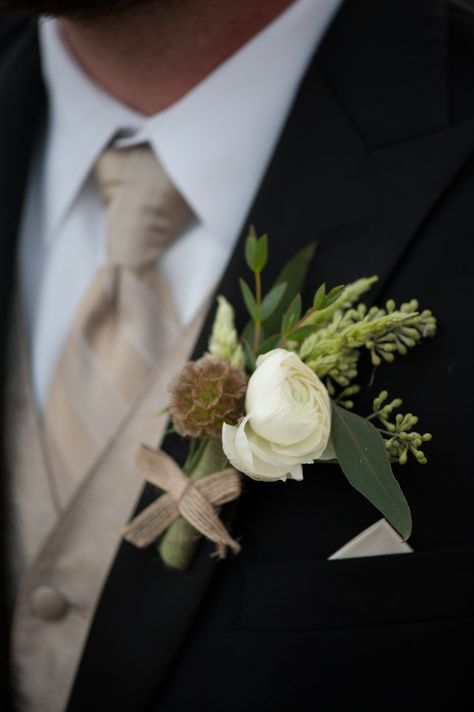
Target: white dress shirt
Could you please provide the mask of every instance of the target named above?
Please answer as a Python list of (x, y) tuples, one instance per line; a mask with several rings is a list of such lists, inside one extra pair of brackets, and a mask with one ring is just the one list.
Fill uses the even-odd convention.
[(298, 0), (171, 107), (149, 118), (118, 102), (87, 77), (63, 44), (57, 20), (47, 19), (39, 26), (42, 69), (49, 99), (48, 125), (38, 145), (30, 180), (21, 233), (21, 281), (30, 342), (33, 387), (39, 410), (44, 406), (52, 374), (77, 308), (105, 255), (105, 227), (98, 193), (90, 172), (102, 150), (118, 134), (132, 137), (129, 143), (148, 141), (197, 217), (197, 222), (164, 254), (157, 265), (167, 279), (182, 324), (188, 324), (225, 267), (276, 144), (309, 61), (341, 0)]

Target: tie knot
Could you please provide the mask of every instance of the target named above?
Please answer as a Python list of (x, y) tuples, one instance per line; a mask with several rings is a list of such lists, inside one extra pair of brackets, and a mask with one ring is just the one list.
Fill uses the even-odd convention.
[(190, 220), (192, 216), (191, 210), (172, 182), (161, 164), (147, 144), (127, 148), (109, 148), (102, 153), (95, 166), (95, 175), (106, 214), (109, 261), (116, 266), (137, 267), (156, 259), (164, 249), (168, 247)]

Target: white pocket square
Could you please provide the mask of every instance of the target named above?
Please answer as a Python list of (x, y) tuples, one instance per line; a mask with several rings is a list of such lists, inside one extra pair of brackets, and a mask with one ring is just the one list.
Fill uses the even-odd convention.
[(359, 534), (331, 555), (328, 559), (338, 559), (396, 554), (403, 553), (411, 553), (413, 550), (400, 536), (385, 519), (381, 519)]

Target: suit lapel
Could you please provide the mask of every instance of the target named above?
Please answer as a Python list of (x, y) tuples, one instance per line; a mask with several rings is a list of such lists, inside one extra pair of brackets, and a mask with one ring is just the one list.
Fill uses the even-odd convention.
[[(16, 278), (16, 251), (18, 232), (31, 155), (39, 126), (44, 114), (45, 104), (44, 89), (40, 74), (38, 46), (35, 26), (26, 26), (22, 33), (11, 43), (0, 63), (0, 249), (1, 253), (0, 266), (0, 333), (4, 334), (8, 332)], [(0, 369), (5, 373), (5, 348), (0, 355)], [(0, 385), (0, 402), (4, 402), (4, 381)], [(5, 408), (1, 408), (1, 418)]]
[[(249, 223), (270, 234), (271, 260), (265, 275), (268, 286), (286, 261), (297, 250), (316, 238), (319, 246), (307, 284), (306, 297), (322, 280), (333, 285), (375, 272), (381, 276), (380, 283), (371, 298), (375, 299), (405, 256), (414, 236), (474, 148), (474, 124), (448, 125), (444, 87), (445, 22), (440, 2), (431, 13), (431, 2), (407, 3), (403, 26), (387, 52), (382, 33), (391, 21), (395, 3), (365, 0), (359, 13), (357, 3), (345, 3), (308, 71), (252, 209), (243, 222), (242, 235), (217, 292), (224, 295), (236, 306), (241, 304), (238, 277), (247, 274), (243, 254), (243, 243)], [(116, 712), (146, 708), (164, 680), (196, 616), (215, 571), (215, 561), (209, 557), (213, 548), (204, 542), (189, 570), (183, 574), (163, 570), (153, 547), (141, 552), (124, 542), (113, 565), (98, 608), (67, 712), (82, 711), (93, 697), (97, 705), (113, 707)], [(379, 42), (367, 52), (367, 68), (377, 63), (377, 51), (386, 57), (387, 83), (379, 77), (363, 74), (354, 57), (365, 54), (360, 48), (370, 44), (374, 35)], [(214, 313), (212, 308), (195, 349), (194, 358), (203, 355)], [(180, 462), (184, 457), (185, 443), (169, 437), (164, 448)], [(416, 83), (406, 88), (404, 82), (389, 83), (396, 64), (406, 81)], [(136, 510), (141, 511), (156, 495), (146, 487)], [(416, 88), (427, 72), (429, 82), (420, 101)], [(240, 306), (236, 317), (241, 328), (247, 316)], [(239, 507), (226, 508), (227, 521), (231, 522)], [(415, 104), (399, 105), (412, 95), (417, 98)], [(390, 116), (386, 117), (379, 107), (385, 103)], [(430, 81), (433, 66), (437, 68), (436, 80)], [(436, 29), (437, 43), (430, 41)], [(408, 42), (411, 52), (403, 56)], [(237, 517), (234, 532), (239, 534)]]
[[(0, 102), (2, 109), (0, 113), (0, 233), (2, 256), (0, 264), (0, 282), (4, 298), (12, 294), (15, 277), (14, 263), (18, 229), (31, 154), (34, 142), (36, 138), (39, 119), (43, 118), (45, 100), (44, 91), (39, 68), (37, 39), (35, 27), (29, 25), (7, 49), (6, 56), (1, 58), (0, 71)], [(6, 327), (6, 311), (2, 302), (1, 321), (2, 327)]]

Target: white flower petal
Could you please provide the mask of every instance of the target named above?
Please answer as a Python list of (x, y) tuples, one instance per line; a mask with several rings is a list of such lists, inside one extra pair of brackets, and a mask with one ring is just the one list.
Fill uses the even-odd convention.
[(246, 427), (249, 420), (249, 416), (245, 416), (237, 427), (237, 431), (235, 435), (235, 446), (239, 454), (240, 459), (243, 461), (246, 470), (253, 472), (254, 466), (253, 457), (252, 453), (246, 432)]
[(234, 467), (239, 471), (245, 474), (249, 474), (246, 470), (245, 464), (241, 458), (239, 452), (236, 447), (235, 442), (236, 434), (238, 429), (237, 426), (232, 426), (224, 423), (222, 431), (222, 446), (225, 455), (233, 467)]
[(273, 418), (280, 405), (282, 398), (282, 386), (283, 382), (281, 369), (277, 360), (270, 359), (263, 362), (261, 366), (255, 371), (249, 380), (246, 395), (246, 409), (247, 413), (251, 413), (254, 418), (265, 423), (269, 418)]
[(332, 455), (333, 451), (328, 449), (331, 427), (331, 407), (329, 395), (324, 385), (312, 371), (303, 363), (295, 353), (280, 349), (276, 349), (258, 358), (256, 370), (249, 381), (246, 397), (246, 416), (237, 427), (223, 426), (223, 446), (228, 458), (236, 468), (255, 479), (269, 480), (293, 478), (303, 479), (302, 465)]
[(327, 445), (324, 451), (318, 458), (320, 460), (337, 460), (337, 456), (332, 442), (331, 438), (328, 439)]
[(326, 448), (329, 437), (329, 429), (326, 427), (322, 427), (313, 431), (306, 439), (296, 443), (290, 447), (282, 447), (277, 444), (273, 444), (273, 448), (275, 452), (283, 456), (292, 455), (294, 457), (298, 454), (301, 461), (307, 462), (308, 458), (312, 461), (319, 458)]
[(290, 474), (292, 479), (293, 479), (297, 481), (302, 481), (303, 479), (303, 469), (301, 465), (299, 465), (293, 469)]
[(256, 414), (255, 411), (251, 411), (251, 423), (252, 427), (261, 437), (282, 445), (290, 445), (307, 437), (314, 429), (314, 417), (311, 413), (306, 416), (294, 411), (291, 405), (282, 400), (273, 412), (263, 419)]
[(283, 469), (288, 470), (301, 462), (299, 456), (294, 454), (286, 455), (281, 455), (274, 450), (274, 445), (268, 441), (260, 437), (252, 431), (250, 425), (247, 432), (249, 444), (254, 457), (257, 457), (267, 463)]
[(255, 470), (254, 473), (246, 473), (252, 478), (256, 480), (272, 481), (281, 480), (286, 480), (288, 473), (288, 467), (275, 466), (268, 463), (255, 456), (254, 459), (254, 466)]

